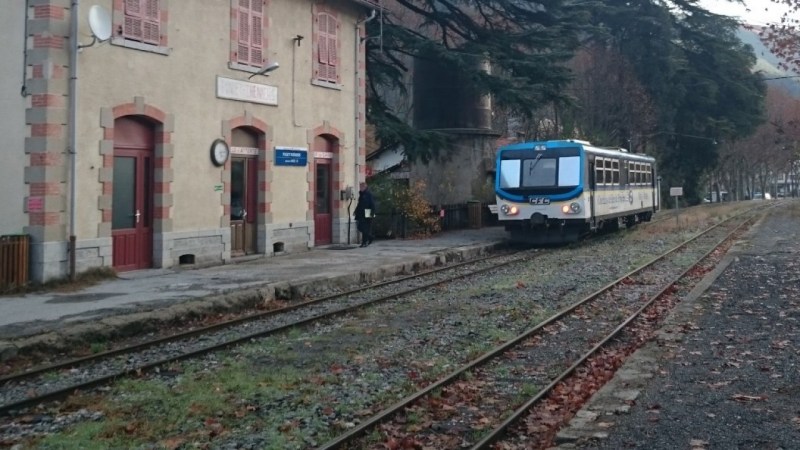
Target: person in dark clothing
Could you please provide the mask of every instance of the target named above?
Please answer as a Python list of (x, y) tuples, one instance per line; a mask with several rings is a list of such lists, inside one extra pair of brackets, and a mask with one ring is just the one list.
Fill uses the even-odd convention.
[(354, 213), (358, 231), (361, 233), (361, 243), (360, 247), (365, 247), (372, 243), (374, 237), (371, 230), (372, 219), (375, 213), (375, 204), (373, 196), (365, 182), (361, 182), (359, 186), (359, 196)]

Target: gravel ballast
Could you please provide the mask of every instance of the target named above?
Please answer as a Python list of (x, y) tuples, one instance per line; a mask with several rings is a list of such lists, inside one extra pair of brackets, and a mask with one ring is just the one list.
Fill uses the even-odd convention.
[(600, 391), (559, 435), (560, 448), (613, 449), (798, 449), (800, 443), (800, 205), (796, 203), (775, 210), (743, 241), (731, 251), (712, 277), (719, 276), (708, 289), (694, 298), (687, 299), (676, 309), (656, 341), (650, 343), (633, 355), (610, 383)]

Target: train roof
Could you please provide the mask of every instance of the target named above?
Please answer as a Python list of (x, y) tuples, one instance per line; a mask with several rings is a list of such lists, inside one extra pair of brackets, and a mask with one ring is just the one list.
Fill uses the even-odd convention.
[(564, 140), (533, 141), (511, 144), (500, 147), (499, 151), (516, 150), (532, 150), (544, 146), (545, 149), (553, 149), (567, 147), (573, 147), (577, 144), (585, 151), (590, 154), (601, 156), (613, 157), (652, 162), (656, 159), (644, 154), (631, 153), (623, 148), (602, 147), (594, 146), (588, 141), (569, 139), (571, 140)]

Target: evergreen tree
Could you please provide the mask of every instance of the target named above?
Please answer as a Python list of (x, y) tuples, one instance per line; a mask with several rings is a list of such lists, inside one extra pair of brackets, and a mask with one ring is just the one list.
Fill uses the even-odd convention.
[(495, 105), (506, 107), (520, 114), (528, 114), (535, 106), (554, 101), (567, 101), (564, 89), (570, 79), (570, 73), (563, 63), (568, 60), (579, 45), (581, 34), (586, 32), (591, 3), (559, 0), (544, 0), (537, 2), (522, 0), (391, 0), (384, 3), (389, 11), (380, 21), (369, 22), (368, 35), (381, 38), (367, 40), (368, 114), (370, 122), (376, 126), (376, 136), (382, 147), (396, 148), (401, 145), (408, 159), (426, 161), (435, 156), (447, 138), (440, 133), (415, 129), (401, 111), (397, 111), (398, 99), (408, 97), (407, 83), (415, 60), (423, 59), (436, 62), (459, 74), (459, 81), (477, 95), (490, 94)]
[[(601, 2), (498, 0), (389, 0), (383, 20), (370, 22), (367, 44), (368, 98), (368, 119), (376, 127), (376, 136), (382, 147), (403, 148), (408, 160), (428, 161), (445, 145), (446, 135), (414, 128), (410, 112), (398, 109), (408, 97), (415, 61), (434, 61), (458, 74), (458, 83), (477, 94), (491, 94), (493, 107), (524, 118), (548, 105), (559, 114), (553, 118), (562, 137), (616, 139), (619, 146), (650, 144), (670, 185), (682, 185), (690, 198), (699, 198), (697, 183), (701, 174), (716, 162), (716, 142), (738, 138), (751, 132), (763, 121), (764, 83), (751, 71), (756, 61), (751, 47), (743, 45), (736, 36), (737, 22), (701, 9), (695, 0), (608, 0)], [(581, 48), (625, 66), (614, 72), (613, 62), (605, 64), (602, 82), (619, 84), (609, 91), (632, 97), (624, 100), (604, 99), (608, 117), (575, 109), (585, 109), (591, 105), (576, 103), (568, 88), (573, 78), (569, 63)], [(572, 130), (581, 130), (584, 136), (571, 136)], [(567, 128), (558, 120), (566, 118)]]
[(689, 201), (697, 201), (700, 197), (698, 190), (702, 173), (715, 164), (717, 155), (716, 142), (738, 138), (752, 132), (763, 120), (765, 87), (759, 76), (752, 71), (756, 61), (752, 48), (743, 44), (736, 36), (738, 23), (728, 17), (712, 14), (698, 6), (694, 0), (677, 0), (669, 4), (654, 1), (640, 0), (636, 6), (627, 1), (607, 1), (609, 8), (598, 9), (594, 17), (596, 24), (606, 26), (609, 45), (616, 47), (631, 63), (658, 111), (657, 127), (644, 130), (630, 129), (632, 138), (656, 143), (654, 152), (659, 158), (662, 173), (670, 185), (683, 186)]

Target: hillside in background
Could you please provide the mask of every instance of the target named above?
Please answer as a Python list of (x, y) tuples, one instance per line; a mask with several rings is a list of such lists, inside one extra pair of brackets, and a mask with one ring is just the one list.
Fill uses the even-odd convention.
[[(753, 47), (755, 55), (758, 59), (755, 70), (764, 72), (765, 78), (771, 78), (798, 75), (779, 68), (779, 59), (763, 44), (758, 35), (760, 28), (757, 26), (752, 29), (740, 28), (738, 35), (741, 41)], [(770, 86), (780, 87), (787, 91), (794, 97), (800, 98), (800, 78), (788, 78), (769, 81)]]

